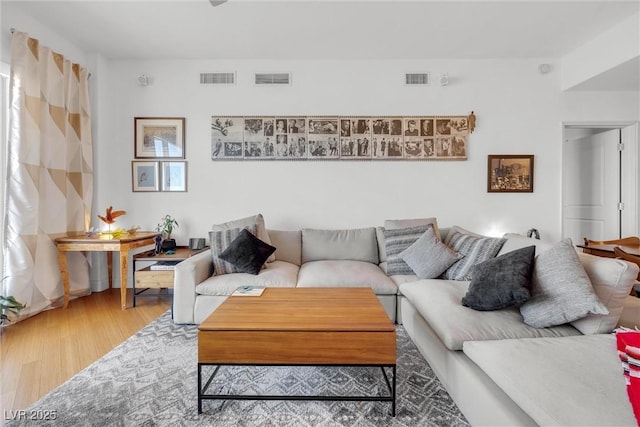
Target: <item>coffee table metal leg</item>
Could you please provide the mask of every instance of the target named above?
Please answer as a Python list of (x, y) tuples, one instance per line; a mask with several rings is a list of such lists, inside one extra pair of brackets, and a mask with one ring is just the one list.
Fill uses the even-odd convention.
[[(206, 384), (202, 387), (202, 367), (214, 364), (202, 363), (198, 363), (198, 414), (202, 414), (202, 401), (206, 399), (231, 400), (306, 400), (329, 401), (386, 401), (391, 403), (391, 416), (396, 417), (396, 365), (390, 365), (380, 366), (384, 377), (385, 382), (389, 390), (389, 396), (349, 396), (285, 395), (249, 395), (227, 394), (207, 394), (206, 392), (217, 373), (222, 365), (217, 365), (214, 371), (208, 378)], [(390, 379), (385, 368), (391, 367), (392, 378)], [(326, 366), (324, 365), (305, 365), (308, 366)], [(285, 366), (287, 365), (275, 365), (270, 366)], [(346, 365), (336, 365), (339, 366), (348, 366)]]
[(202, 365), (198, 363), (197, 376), (198, 396), (198, 414), (202, 414), (202, 400), (201, 377), (201, 373)]

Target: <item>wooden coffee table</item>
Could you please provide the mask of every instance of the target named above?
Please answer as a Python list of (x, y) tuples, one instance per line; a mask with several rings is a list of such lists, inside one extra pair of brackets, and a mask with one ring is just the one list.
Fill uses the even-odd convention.
[[(198, 327), (198, 413), (202, 413), (202, 403), (204, 399), (233, 400), (308, 400), (377, 401), (391, 402), (391, 413), (395, 417), (396, 377), (396, 337), (395, 328), (372, 290), (368, 288), (267, 288), (260, 297), (231, 296)], [(389, 396), (306, 396), (208, 394), (207, 389), (222, 365), (284, 365), (357, 366), (380, 367), (389, 390)], [(217, 366), (202, 387), (203, 367), (209, 365)], [(391, 378), (387, 374), (386, 367), (391, 369)]]

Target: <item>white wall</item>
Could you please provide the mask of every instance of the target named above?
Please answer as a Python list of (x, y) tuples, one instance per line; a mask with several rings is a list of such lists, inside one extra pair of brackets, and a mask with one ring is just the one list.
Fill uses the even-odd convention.
[[(110, 205), (128, 211), (121, 225), (153, 228), (162, 215), (169, 213), (182, 224), (175, 237), (184, 245), (189, 237), (205, 237), (211, 224), (262, 212), (269, 228), (292, 229), (303, 227), (342, 228), (381, 225), (385, 219), (436, 216), (442, 226), (457, 224), (481, 233), (523, 232), (532, 227), (539, 229), (543, 239), (556, 240), (560, 237), (561, 215), (560, 200), (562, 121), (638, 120), (638, 93), (561, 93), (559, 70), (543, 76), (536, 71), (539, 63), (552, 61), (544, 58), (533, 60), (341, 61), (111, 61), (109, 67), (110, 119), (107, 138), (97, 145), (95, 152), (101, 166), (97, 176), (97, 211)], [(477, 116), (477, 129), (468, 139), (468, 161), (449, 162), (347, 162), (343, 161), (307, 162), (263, 161), (211, 162), (210, 121), (211, 115), (462, 115), (474, 110)], [(133, 118), (137, 116), (186, 116), (186, 155), (188, 167), (188, 193), (132, 193), (131, 188), (131, 161), (133, 157)], [(491, 194), (487, 192), (487, 154), (535, 154), (534, 194)], [(430, 70), (434, 76), (448, 71), (451, 83), (445, 87), (410, 88), (403, 85), (404, 72)], [(293, 86), (274, 88), (256, 87), (250, 82), (253, 71), (291, 71)], [(228, 88), (199, 85), (199, 72), (236, 71), (239, 83)], [(135, 79), (141, 72), (153, 78), (151, 86), (137, 87)]]

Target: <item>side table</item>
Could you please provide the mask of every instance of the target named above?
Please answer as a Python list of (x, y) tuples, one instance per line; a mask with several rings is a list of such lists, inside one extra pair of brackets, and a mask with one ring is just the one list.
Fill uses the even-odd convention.
[(159, 234), (156, 232), (139, 231), (132, 234), (128, 234), (118, 239), (108, 235), (98, 235), (88, 236), (84, 234), (56, 238), (55, 241), (58, 253), (58, 259), (64, 290), (64, 308), (68, 307), (70, 297), (69, 294), (69, 280), (67, 262), (67, 252), (76, 251), (94, 251), (119, 252), (120, 264), (121, 296), (121, 302), (122, 310), (126, 310), (127, 274), (128, 268), (127, 263), (129, 251), (138, 248), (155, 244), (155, 237)]
[(138, 254), (133, 257), (133, 307), (136, 307), (136, 297), (172, 297), (172, 293), (160, 294), (143, 294), (150, 289), (173, 289), (174, 281), (174, 269), (152, 269), (153, 264), (138, 270), (135, 265), (139, 262), (152, 262), (156, 264), (160, 262), (173, 262), (177, 263), (197, 254), (209, 249), (208, 246), (201, 249), (193, 250), (186, 246), (180, 246), (175, 249), (175, 254), (167, 254), (165, 253), (155, 254), (155, 251), (145, 252)]

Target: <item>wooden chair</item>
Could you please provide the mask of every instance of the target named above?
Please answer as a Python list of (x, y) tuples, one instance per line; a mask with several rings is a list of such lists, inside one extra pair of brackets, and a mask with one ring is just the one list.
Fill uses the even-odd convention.
[[(640, 267), (640, 257), (629, 253), (625, 251), (619, 247), (614, 247), (614, 253), (616, 257), (632, 263), (634, 263)], [(631, 294), (637, 296), (638, 295), (634, 288), (638, 285), (638, 281), (640, 281), (640, 272), (636, 279), (636, 284), (633, 289), (632, 287)]]
[(619, 245), (626, 246), (640, 246), (640, 238), (635, 236), (627, 237), (619, 239), (600, 241), (591, 240), (586, 237), (583, 238), (585, 246), (601, 244)]

